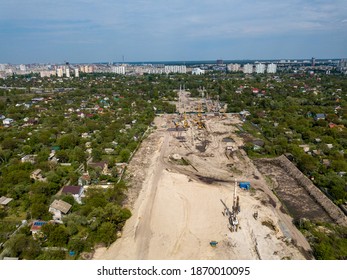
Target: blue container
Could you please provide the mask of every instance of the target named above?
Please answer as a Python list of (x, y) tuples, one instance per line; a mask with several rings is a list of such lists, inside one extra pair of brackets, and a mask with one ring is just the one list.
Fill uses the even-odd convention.
[(239, 186), (241, 189), (249, 190), (250, 188), (250, 182), (241, 182), (240, 181)]

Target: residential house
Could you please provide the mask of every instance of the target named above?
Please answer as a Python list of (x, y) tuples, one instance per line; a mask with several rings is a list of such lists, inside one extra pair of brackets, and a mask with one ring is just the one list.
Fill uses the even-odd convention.
[(104, 150), (106, 154), (110, 154), (114, 153), (115, 150), (112, 148), (105, 148)]
[(88, 167), (89, 166), (94, 169), (99, 168), (101, 169), (101, 174), (106, 175), (110, 174), (109, 173), (108, 166), (107, 162), (103, 162), (105, 161), (101, 162), (92, 162), (88, 163)]
[(31, 226), (30, 231), (32, 234), (34, 238), (39, 234), (43, 225), (47, 224), (47, 222), (45, 221), (37, 220), (33, 222)]
[(54, 200), (50, 206), (49, 208), (49, 212), (53, 214), (53, 219), (56, 221), (61, 221), (62, 217), (68, 213), (72, 206), (72, 205), (62, 200)]
[(310, 146), (305, 144), (303, 145), (299, 145), (299, 147), (303, 149), (305, 153), (308, 153), (310, 150)]
[(76, 202), (80, 204), (82, 203), (81, 200), (84, 192), (84, 188), (81, 186), (64, 186), (62, 190), (62, 193), (68, 195), (72, 195)]
[[(25, 118), (24, 121), (27, 122), (23, 125), (26, 126), (31, 126), (36, 125), (38, 124), (38, 120), (37, 118), (33, 119), (29, 119)], [(26, 119), (28, 120), (25, 120)]]
[(339, 129), (337, 130), (341, 131), (345, 128), (344, 125), (338, 125), (333, 123), (329, 123), (329, 128), (332, 128), (330, 129), (334, 128)]
[(321, 150), (313, 150), (312, 153), (313, 155), (318, 156), (324, 155), (323, 154)]
[(3, 207), (9, 205), (7, 204), (13, 200), (12, 198), (8, 198), (4, 196), (0, 197), (0, 205), (3, 206)]
[(240, 112), (239, 111), (240, 116), (244, 118), (246, 118), (246, 117), (251, 115), (252, 114), (248, 111), (244, 110)]
[(8, 126), (10, 126), (14, 121), (14, 120), (10, 118), (6, 118), (1, 121), (3, 121), (3, 125)]
[(328, 126), (330, 127), (328, 128), (334, 128), (338, 125), (337, 124), (331, 123), (330, 122)]
[(34, 164), (36, 160), (37, 155), (25, 155), (25, 156), (21, 158), (21, 162), (24, 163), (28, 162)]
[(37, 169), (35, 170), (31, 173), (30, 178), (36, 181), (45, 181), (45, 180), (42, 175), (41, 173), (42, 171), (41, 169)]
[(330, 149), (332, 149), (333, 148), (333, 144), (326, 144), (326, 146)]
[(79, 177), (78, 181), (78, 185), (81, 186), (89, 185), (91, 182), (91, 178), (89, 174), (90, 173), (84, 173), (83, 175)]
[(254, 94), (258, 94), (259, 93), (259, 89), (257, 88), (253, 88), (252, 91)]
[(326, 115), (322, 113), (318, 113), (320, 114), (316, 114), (314, 118), (315, 120), (316, 121), (321, 120), (325, 120), (326, 119)]
[(253, 144), (260, 147), (264, 147), (265, 143), (263, 140), (259, 139), (256, 139), (252, 141)]

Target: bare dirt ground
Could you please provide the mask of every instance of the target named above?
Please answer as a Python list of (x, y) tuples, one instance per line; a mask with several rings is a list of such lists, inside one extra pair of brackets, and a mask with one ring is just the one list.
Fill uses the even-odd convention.
[(267, 160), (258, 160), (254, 162), (262, 174), (268, 177), (272, 184), (273, 189), (281, 200), (281, 201), (285, 203), (286, 207), (291, 214), (295, 219), (299, 219), (304, 218), (314, 221), (333, 222), (331, 218), (324, 210), (304, 188), (298, 184), (298, 182), (293, 178), (282, 168), (275, 161)]
[[(311, 250), (309, 244), (292, 223), (292, 218), (282, 211), (280, 202), (272, 192), (265, 179), (240, 147), (243, 145), (243, 140), (235, 133), (240, 122), (239, 117), (228, 114), (216, 116), (212, 114), (202, 117), (204, 128), (198, 129), (199, 117), (195, 114), (185, 116), (190, 127), (183, 129), (184, 119), (179, 119), (179, 115), (163, 115), (154, 119), (157, 129), (142, 143), (140, 148), (128, 166), (127, 174), (133, 187), (129, 190), (127, 204), (132, 211), (132, 217), (126, 222), (121, 237), (108, 248), (98, 248), (94, 255), (94, 259), (131, 259), (135, 260), (148, 259), (242, 259), (305, 259), (307, 255), (302, 252)], [(248, 191), (236, 187), (239, 198), (240, 211), (237, 215), (239, 225), (237, 231), (231, 231), (222, 200), (231, 210), (234, 200), (235, 181), (250, 181), (252, 188)], [(194, 107), (194, 100), (189, 100), (186, 94), (182, 94), (181, 103)], [(210, 245), (210, 241), (218, 241), (216, 248)], [(253, 216), (255, 212), (259, 213), (257, 220)], [(176, 131), (175, 122), (180, 124)]]

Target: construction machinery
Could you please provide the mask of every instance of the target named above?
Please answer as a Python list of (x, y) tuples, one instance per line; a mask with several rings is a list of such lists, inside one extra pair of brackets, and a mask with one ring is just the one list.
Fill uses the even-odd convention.
[(224, 203), (222, 199), (221, 201), (225, 208), (223, 214), (227, 216), (228, 218), (229, 223), (229, 227), (230, 231), (234, 232), (237, 231), (239, 225), (239, 221), (238, 220), (237, 215), (240, 211), (239, 195), (238, 197), (236, 193), (237, 187), (237, 181), (235, 180), (234, 192), (233, 201), (232, 211), (230, 211), (230, 210), (225, 203)]
[(179, 122), (178, 122), (174, 120), (173, 121), (173, 122), (175, 125), (177, 131), (179, 127)]

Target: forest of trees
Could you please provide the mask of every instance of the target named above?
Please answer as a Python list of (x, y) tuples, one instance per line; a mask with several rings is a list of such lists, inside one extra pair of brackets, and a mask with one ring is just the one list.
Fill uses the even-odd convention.
[[(130, 186), (122, 180), (117, 163), (127, 163), (132, 152), (136, 149), (157, 113), (163, 112), (172, 113), (177, 109), (168, 102), (177, 96), (172, 90), (177, 86), (165, 77), (128, 77), (95, 74), (85, 76), (78, 80), (67, 79), (60, 85), (73, 90), (57, 94), (34, 94), (29, 89), (40, 84), (45, 88), (53, 87), (56, 78), (14, 77), (4, 80), (10, 86), (26, 86), (28, 90), (1, 91), (0, 110), (1, 115), (14, 121), (9, 127), (2, 127), (0, 131), (0, 197), (5, 196), (13, 199), (8, 206), (0, 208), (0, 231), (1, 257), (17, 257), (21, 259), (52, 259), (79, 258), (79, 253), (92, 251), (95, 245), (100, 243), (108, 246), (116, 239), (125, 222), (131, 215), (130, 211), (122, 206), (125, 190)], [(107, 190), (92, 188), (86, 190), (82, 205), (77, 203), (71, 195), (57, 194), (64, 185), (77, 185), (82, 170), (87, 170), (93, 183), (104, 182), (110, 186)], [(53, 218), (49, 210), (50, 204), (56, 199), (60, 199), (72, 205), (70, 212), (63, 219), (63, 224), (46, 223), (42, 228), (41, 233), (34, 238), (30, 231), (31, 222), (36, 220), (49, 221)], [(106, 162), (110, 171), (109, 175), (102, 174), (101, 169), (89, 168), (88, 161), (97, 162)], [(37, 169), (41, 169), (41, 174), (44, 180), (34, 180), (29, 176)], [(25, 155), (34, 155), (34, 162), (22, 162)], [(53, 150), (55, 160), (49, 159)], [(44, 97), (37, 101), (35, 97)], [(104, 149), (112, 151), (107, 153)], [(17, 228), (17, 233), (12, 235)]]

